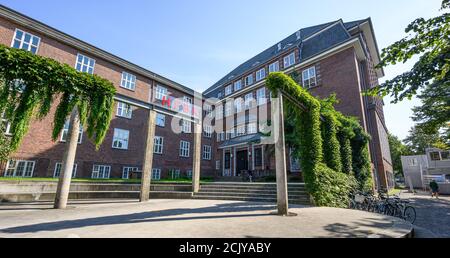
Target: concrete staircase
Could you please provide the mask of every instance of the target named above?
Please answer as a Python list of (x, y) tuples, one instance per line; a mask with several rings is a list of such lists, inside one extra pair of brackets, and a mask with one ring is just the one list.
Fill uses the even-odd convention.
[[(201, 185), (199, 193), (195, 193), (192, 198), (196, 199), (225, 200), (264, 202), (276, 203), (277, 199), (276, 183), (244, 183), (230, 182), (228, 183), (207, 183)], [(288, 188), (289, 203), (293, 204), (310, 205), (310, 198), (305, 188), (305, 185), (301, 183), (289, 183)]]

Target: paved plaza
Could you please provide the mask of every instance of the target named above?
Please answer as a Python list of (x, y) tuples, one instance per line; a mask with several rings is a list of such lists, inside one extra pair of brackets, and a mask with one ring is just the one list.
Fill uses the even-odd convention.
[(51, 210), (52, 204), (47, 202), (14, 204), (0, 204), (0, 237), (57, 237), (68, 238), (107, 237), (184, 238), (245, 238), (249, 237), (282, 238), (292, 237), (296, 238), (325, 237), (341, 238), (348, 237), (403, 237), (411, 231), (411, 225), (397, 219), (376, 214), (353, 210), (299, 206), (292, 206), (291, 211), (298, 215), (291, 217), (282, 217), (273, 215), (276, 208), (274, 204), (245, 202), (201, 200), (152, 200), (146, 203), (140, 203), (130, 200), (93, 200), (89, 201), (71, 201), (68, 210)]

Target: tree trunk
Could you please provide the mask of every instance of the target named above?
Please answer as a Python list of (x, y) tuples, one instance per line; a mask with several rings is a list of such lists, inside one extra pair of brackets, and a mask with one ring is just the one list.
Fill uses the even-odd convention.
[(66, 143), (66, 147), (64, 153), (62, 166), (56, 194), (54, 206), (55, 209), (65, 209), (67, 206), (68, 199), (73, 170), (75, 159), (78, 142), (78, 138), (80, 126), (80, 119), (78, 109), (79, 108), (75, 107), (72, 112), (70, 118), (70, 122), (67, 137)]

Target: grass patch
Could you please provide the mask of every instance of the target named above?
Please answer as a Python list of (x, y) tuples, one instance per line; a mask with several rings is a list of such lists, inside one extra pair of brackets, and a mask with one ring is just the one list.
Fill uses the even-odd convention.
[(398, 188), (394, 189), (393, 189), (388, 192), (388, 195), (393, 196), (393, 195), (397, 195), (401, 193), (401, 189), (396, 189)]

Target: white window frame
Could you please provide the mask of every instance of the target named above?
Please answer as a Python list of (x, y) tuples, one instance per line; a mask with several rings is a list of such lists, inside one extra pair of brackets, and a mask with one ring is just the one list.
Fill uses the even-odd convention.
[(203, 160), (211, 160), (212, 158), (212, 147), (208, 145), (204, 145), (203, 147), (203, 151), (202, 156)]
[(169, 175), (171, 179), (177, 179), (181, 178), (181, 171), (178, 169), (173, 169), (169, 171), (169, 174), (171, 175)]
[(80, 72), (84, 72), (90, 74), (94, 74), (94, 72), (96, 61), (95, 59), (89, 57), (79, 53), (78, 52), (75, 65), (75, 69)]
[(205, 103), (204, 106), (204, 115), (207, 116), (211, 117), (212, 118), (214, 116), (213, 111), (213, 106), (210, 104)]
[(157, 154), (163, 154), (164, 148), (164, 137), (159, 136), (155, 136), (154, 141), (154, 153)]
[(11, 123), (5, 118), (5, 114), (3, 113), (0, 119), (0, 123), (4, 123), (6, 125), (5, 128), (5, 132), (4, 130), (5, 135), (10, 136), (12, 135), (11, 130)]
[(152, 180), (158, 181), (161, 180), (161, 169), (157, 168), (153, 168), (152, 171)]
[(182, 157), (186, 158), (190, 157), (190, 142), (184, 141), (180, 141), (180, 151), (179, 156)]
[(188, 120), (184, 119), (181, 120), (182, 126), (182, 132), (186, 134), (188, 134), (192, 133), (192, 122)]
[(160, 85), (157, 85), (157, 86), (155, 90), (155, 99), (160, 100), (167, 99), (168, 95), (168, 92), (167, 88)]
[[(34, 53), (32, 54), (37, 54), (39, 50), (39, 47), (41, 42), (41, 38), (37, 36), (32, 34), (16, 28), (11, 44), (11, 48), (14, 48), (15, 42), (19, 42), (19, 46), (15, 47), (18, 49), (22, 49)], [(23, 33), (21, 39), (17, 38), (17, 33), (19, 32)], [(30, 40), (29, 42), (25, 42), (25, 38), (28, 34)], [(34, 39), (36, 39), (37, 40), (37, 44), (33, 43)], [(35, 52), (32, 51), (34, 46), (35, 50), (36, 48)], [(24, 45), (28, 45), (28, 46), (24, 48)]]
[(221, 161), (220, 160), (216, 160), (216, 170), (220, 170), (221, 168)]
[(119, 117), (131, 119), (132, 117), (133, 109), (131, 105), (127, 103), (121, 102), (117, 102), (117, 111), (116, 115)]
[(417, 167), (418, 165), (418, 159), (416, 158), (410, 158), (408, 161), (408, 165), (411, 167)]
[(258, 89), (256, 94), (257, 98), (257, 102), (258, 106), (263, 105), (267, 103), (266, 96), (266, 90), (263, 86), (263, 88)]
[(253, 92), (246, 94), (245, 97), (245, 109), (249, 109), (253, 107), (253, 104), (252, 104), (254, 101), (254, 96)]
[(186, 169), (186, 177), (190, 179), (192, 179), (193, 173), (192, 169), (188, 169), (187, 171)]
[(157, 113), (156, 118), (156, 125), (160, 127), (165, 127), (166, 121), (166, 116), (163, 114)]
[(237, 80), (234, 84), (234, 92), (238, 91), (242, 89), (242, 82), (240, 79), (238, 82)]
[[(54, 175), (53, 173), (53, 178), (59, 178), (62, 171), (62, 163), (59, 162), (55, 164)], [(72, 178), (76, 178), (77, 174), (77, 165), (76, 163), (73, 165)]]
[(231, 95), (233, 91), (232, 92), (233, 88), (232, 87), (234, 86), (230, 85), (228, 86), (226, 86), (225, 89), (225, 96)]
[(210, 125), (206, 125), (205, 123), (204, 128), (204, 137), (211, 138), (212, 138), (213, 127)]
[(284, 67), (285, 69), (294, 65), (296, 61), (295, 58), (296, 60), (295, 56), (295, 52), (293, 52), (288, 55), (284, 57)]
[(242, 104), (242, 99), (240, 98), (236, 98), (234, 101), (234, 108), (236, 113), (239, 113), (243, 111)]
[[(69, 131), (70, 120), (67, 120), (65, 124), (64, 125), (63, 129), (61, 133), (60, 142), (66, 142), (67, 140), (68, 131)], [(78, 140), (78, 144), (82, 144), (83, 134), (83, 127), (80, 123), (79, 129)]]
[[(21, 160), (14, 160), (10, 159), (7, 163), (5, 172), (4, 177), (11, 177), (28, 178), (32, 178), (33, 176), (36, 162), (35, 161)], [(22, 175), (18, 176), (17, 174), (17, 170), (20, 163), (24, 163), (24, 165)], [(11, 167), (11, 163), (15, 163), (13, 167)], [(11, 176), (11, 170), (13, 171)], [(31, 165), (31, 170), (30, 168)]]
[(233, 102), (227, 101), (225, 104), (225, 117), (230, 117), (228, 116), (234, 115), (233, 108)]
[(258, 123), (249, 123), (247, 127), (247, 133), (250, 134), (254, 134), (258, 133), (257, 124)]
[(256, 72), (256, 82), (260, 81), (266, 78), (266, 69), (264, 68), (261, 69)]
[(223, 119), (224, 113), (224, 107), (221, 103), (220, 105), (216, 106), (215, 111), (216, 115), (215, 113), (216, 120), (220, 120)]
[(136, 86), (136, 82), (137, 80), (135, 75), (129, 73), (124, 71), (123, 73), (122, 71), (122, 77), (120, 86), (123, 88), (133, 91), (135, 91)]
[(280, 71), (279, 66), (279, 61), (277, 61), (275, 62), (270, 64), (269, 67), (269, 73), (276, 72)]
[(254, 84), (254, 81), (253, 74), (251, 74), (245, 77), (245, 86), (249, 86)]
[(137, 167), (123, 167), (122, 174), (122, 179), (129, 179), (130, 173), (131, 172), (135, 172), (139, 171), (139, 168)]
[(237, 126), (236, 129), (236, 137), (242, 136), (246, 135), (246, 126), (244, 125), (240, 125), (242, 126)]
[(302, 75), (302, 83), (304, 88), (311, 88), (317, 86), (317, 76), (315, 66), (313, 66), (303, 70)]
[[(111, 166), (107, 165), (93, 165), (91, 177), (93, 179), (109, 179), (111, 174)], [(101, 173), (103, 174), (100, 174)]]
[(130, 132), (131, 131), (117, 128), (114, 128), (114, 132), (112, 144), (112, 148), (117, 149), (124, 150), (128, 150), (130, 134)]

